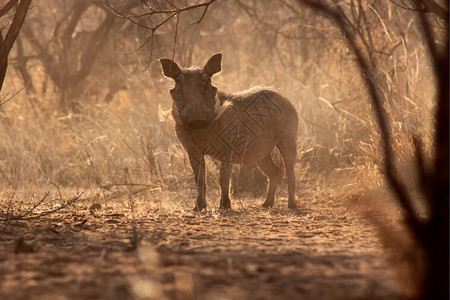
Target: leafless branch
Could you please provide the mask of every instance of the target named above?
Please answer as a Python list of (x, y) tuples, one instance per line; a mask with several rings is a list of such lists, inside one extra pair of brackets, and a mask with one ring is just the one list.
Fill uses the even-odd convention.
[(391, 0), (391, 2), (403, 9), (414, 11), (421, 13), (431, 13), (435, 15), (447, 24), (448, 24), (449, 20), (449, 13), (448, 8), (442, 6), (437, 2), (433, 0)]
[(4, 223), (0, 228), (2, 228), (9, 224), (9, 223), (11, 219), (11, 212), (13, 208), (13, 201), (15, 194), (16, 193), (12, 193), (12, 194), (9, 200), (7, 209), (6, 214), (4, 221)]
[(147, 165), (150, 170), (152, 167), (147, 160), (144, 159), (134, 148), (129, 145), (125, 139), (122, 139), (125, 144), (137, 157)]
[(318, 97), (319, 100), (323, 102), (329, 107), (345, 117), (346, 119), (348, 115), (349, 116), (363, 124), (367, 126), (368, 125), (367, 122), (353, 114), (347, 111), (337, 107), (336, 104), (339, 102), (332, 103), (324, 98), (322, 97)]
[[(144, 71), (148, 68), (153, 58), (153, 46), (154, 36), (158, 30), (167, 24), (176, 17), (173, 52), (172, 56), (174, 57), (175, 53), (180, 15), (185, 12), (203, 8), (202, 14), (197, 21), (193, 22), (192, 25), (201, 23), (205, 16), (210, 6), (218, 0), (213, 0), (185, 6), (180, 8), (169, 2), (168, 3), (174, 8), (168, 9), (163, 9), (160, 7), (150, 6), (146, 1), (142, 0), (141, 1), (148, 12), (137, 14), (126, 13), (112, 6), (109, 0), (104, 0), (108, 8), (116, 15), (122, 18), (124, 18), (136, 25), (144, 29), (149, 31), (149, 35), (145, 41), (135, 49), (127, 54), (132, 54), (140, 50), (150, 42), (150, 52), (146, 67), (145, 66)], [(138, 21), (144, 18), (152, 25), (147, 25), (140, 21)], [(156, 22), (155, 22), (154, 18), (163, 18)]]
[[(179, 24), (180, 16), (182, 15), (178, 15), (177, 18), (175, 29), (174, 40), (173, 44), (172, 59), (173, 60), (175, 59), (175, 55), (176, 49), (177, 40)], [(206, 8), (205, 11), (206, 13)]]
[(95, 182), (100, 189), (104, 200), (106, 201), (106, 196), (103, 188), (101, 183), (101, 179), (94, 164), (93, 160), (92, 160), (89, 152), (87, 148), (86, 150), (86, 154), (89, 161), (89, 163), (93, 171), (95, 178)]
[[(44, 211), (34, 214), (37, 208), (43, 205), (45, 201), (49, 196), (50, 192), (46, 192), (42, 198), (35, 203), (29, 208), (25, 211), (16, 215), (14, 213), (14, 204), (13, 200), (15, 195), (13, 192), (8, 203), (8, 207), (6, 213), (4, 217), (0, 217), (0, 222), (3, 222), (2, 228), (6, 226), (10, 221), (15, 220), (30, 220), (40, 218), (52, 214), (72, 205), (82, 196), (82, 192), (68, 200), (64, 201), (64, 203), (56, 208)], [(62, 200), (60, 193), (60, 198), (55, 200)]]
[[(36, 219), (38, 218), (52, 214), (61, 210), (72, 205), (77, 201), (78, 201), (83, 194), (83, 192), (80, 193), (68, 200), (64, 203), (56, 208), (50, 210), (44, 211), (36, 215), (27, 217), (23, 217), (19, 216), (17, 219), (16, 217), (13, 219), (28, 220)], [(33, 211), (30, 212), (30, 213), (31, 214)]]
[(5, 98), (9, 95), (8, 94), (3, 97), (4, 98), (0, 100), (0, 106), (12, 100), (15, 96), (21, 92), (24, 88), (22, 88), (20, 89), (8, 98)]

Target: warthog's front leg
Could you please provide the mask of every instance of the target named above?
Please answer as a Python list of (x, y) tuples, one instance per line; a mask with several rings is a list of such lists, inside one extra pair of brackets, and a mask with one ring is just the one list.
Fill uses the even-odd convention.
[(219, 181), (221, 192), (220, 209), (229, 210), (231, 209), (231, 205), (229, 195), (229, 185), (231, 173), (232, 165), (230, 162), (226, 162), (224, 160), (221, 164), (220, 170)]
[(196, 184), (198, 192), (196, 203), (194, 210), (199, 212), (206, 208), (206, 200), (205, 195), (206, 191), (205, 172), (205, 161), (203, 155), (193, 155), (189, 154), (190, 163), (194, 173), (195, 179)]

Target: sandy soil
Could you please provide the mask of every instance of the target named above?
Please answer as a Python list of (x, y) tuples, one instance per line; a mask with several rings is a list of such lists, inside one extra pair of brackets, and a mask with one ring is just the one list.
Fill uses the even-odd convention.
[(260, 208), (261, 199), (246, 198), (233, 202), (235, 211), (224, 213), (210, 209), (205, 213), (194, 213), (188, 210), (153, 207), (139, 213), (125, 206), (115, 209), (102, 209), (90, 212), (88, 204), (78, 204), (74, 207), (37, 220), (12, 222), (0, 230), (0, 299), (253, 299), (400, 299), (402, 294), (386, 252), (381, 246), (375, 229), (336, 200), (318, 200), (307, 203), (297, 211), (287, 210), (287, 199), (278, 199), (274, 208), (268, 210)]

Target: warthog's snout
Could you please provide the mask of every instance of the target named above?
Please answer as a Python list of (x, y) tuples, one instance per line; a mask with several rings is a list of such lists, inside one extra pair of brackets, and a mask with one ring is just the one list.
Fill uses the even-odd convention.
[(215, 116), (215, 112), (214, 107), (210, 107), (206, 105), (203, 105), (199, 103), (191, 103), (183, 108), (182, 110), (178, 110), (177, 112), (182, 123), (191, 129), (202, 129), (206, 127), (214, 120)]
[(172, 115), (176, 123), (176, 133), (187, 153), (193, 170), (198, 191), (195, 210), (200, 211), (206, 208), (205, 154), (221, 162), (219, 180), (221, 192), (220, 209), (231, 209), (229, 194), (229, 184), (231, 172), (231, 164), (256, 163), (269, 179), (267, 197), (262, 207), (272, 207), (277, 186), (283, 175), (283, 170), (272, 161), (271, 153), (274, 148), (278, 148), (283, 160), (286, 172), (288, 187), (288, 208), (295, 208), (295, 179), (294, 166), (296, 158), (296, 139), (298, 123), (298, 118), (296, 110), (290, 102), (279, 94), (269, 89), (256, 88), (236, 94), (227, 94), (219, 91), (211, 83), (211, 77), (221, 70), (221, 54), (216, 54), (209, 59), (203, 69), (195, 67), (182, 69), (173, 61), (169, 59), (160, 59), (164, 75), (171, 78), (175, 81), (175, 87), (169, 91), (173, 99), (172, 108)]

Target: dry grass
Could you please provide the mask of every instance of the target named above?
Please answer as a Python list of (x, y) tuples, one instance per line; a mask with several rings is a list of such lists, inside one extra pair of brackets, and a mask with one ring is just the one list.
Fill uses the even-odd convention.
[[(30, 96), (23, 91), (2, 107), (0, 114), (0, 173), (3, 179), (0, 185), (0, 214), (4, 215), (14, 192), (14, 208), (24, 211), (47, 191), (51, 191), (51, 199), (59, 199), (57, 185), (67, 200), (80, 191), (85, 192), (79, 204), (85, 209), (98, 202), (105, 211), (112, 213), (125, 210), (138, 220), (157, 210), (170, 214), (191, 209), (196, 192), (187, 156), (173, 131), (173, 124), (159, 119), (157, 107), (170, 108), (168, 89), (172, 84), (162, 78), (157, 61), (145, 72), (131, 71), (145, 65), (145, 54), (135, 53), (132, 65), (118, 65), (114, 72), (124, 72), (128, 88), (117, 93), (110, 104), (102, 103), (97, 92), (83, 91), (80, 114), (65, 114), (60, 111), (58, 91), (42, 76), (42, 68), (38, 63), (33, 68), (33, 78), (38, 88), (38, 106), (31, 105)], [(274, 86), (294, 104), (299, 111), (298, 161), (296, 167), (298, 182), (298, 202), (303, 208), (330, 200), (373, 221), (387, 234), (386, 219), (397, 223), (402, 217), (385, 187), (383, 176), (379, 168), (382, 158), (379, 134), (364, 87), (352, 59), (346, 52), (340, 36), (332, 26), (307, 12), (301, 18), (311, 17), (310, 22), (304, 26), (296, 19), (280, 29), (285, 35), (300, 33), (300, 38), (276, 37), (272, 31), (264, 32), (261, 24), (249, 19), (244, 11), (231, 10), (235, 20), (217, 24), (215, 18), (207, 18), (197, 27), (185, 26), (179, 37), (175, 59), (182, 65), (201, 64), (213, 53), (222, 51), (224, 56), (224, 70), (212, 80), (220, 88), (232, 92), (258, 85)], [(402, 43), (390, 56), (378, 55), (378, 83), (386, 98), (385, 107), (392, 125), (393, 147), (399, 167), (398, 171), (409, 184), (411, 194), (416, 194), (414, 174), (410, 167), (414, 160), (413, 135), (420, 136), (427, 156), (432, 157), (434, 93), (429, 64), (417, 31), (409, 22), (408, 13), (390, 5), (390, 19), (383, 15), (391, 31), (390, 36)], [(208, 207), (214, 209), (218, 208), (217, 168), (213, 160), (207, 160), (208, 180)], [(103, 81), (110, 79), (99, 66), (86, 81), (86, 85), (96, 87), (103, 96), (109, 87)], [(23, 87), (11, 62), (3, 93), (14, 93)], [(170, 57), (172, 47), (162, 47), (174, 37), (157, 36), (163, 46), (155, 48), (155, 56)], [(235, 195), (232, 207), (248, 211), (246, 200), (256, 197), (251, 194)], [(374, 31), (375, 44), (382, 46), (388, 43), (382, 24), (375, 24)], [(265, 9), (265, 20), (273, 20), (276, 10)], [(287, 197), (284, 183), (277, 193), (280, 199)], [(123, 50), (136, 46), (123, 38)], [(386, 234), (387, 244), (397, 237)], [(46, 209), (60, 203), (50, 200)], [(181, 277), (176, 280), (182, 284), (190, 279)], [(216, 33), (209, 32), (207, 28), (217, 28)], [(393, 215), (381, 215), (386, 209)], [(138, 281), (135, 293), (141, 293)], [(232, 9), (226, 4), (221, 4), (223, 9)], [(181, 21), (188, 23), (192, 20), (187, 17)], [(406, 28), (402, 36), (399, 28)], [(328, 38), (319, 38), (326, 32)]]

